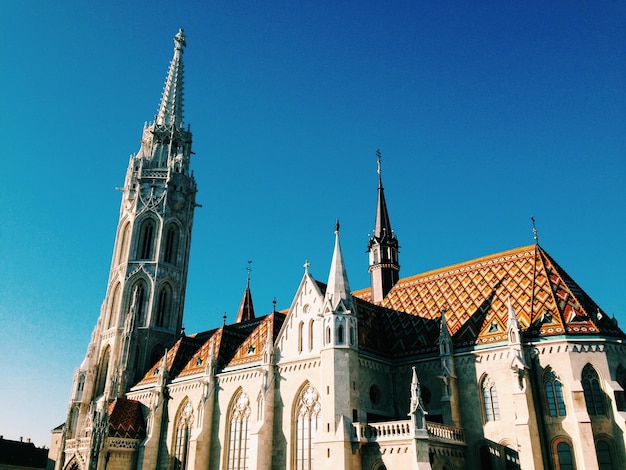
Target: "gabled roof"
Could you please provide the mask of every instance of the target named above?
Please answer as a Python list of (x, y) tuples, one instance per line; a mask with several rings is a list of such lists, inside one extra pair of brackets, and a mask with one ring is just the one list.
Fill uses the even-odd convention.
[[(268, 330), (270, 330), (274, 341), (286, 315), (281, 312), (274, 312), (269, 315), (204, 332), (191, 336), (182, 337), (167, 353), (168, 376), (170, 380), (203, 373), (209, 363), (211, 354), (215, 355), (216, 367), (220, 369), (234, 365), (261, 360), (263, 350), (267, 342)], [(137, 385), (156, 384), (163, 359), (159, 359), (151, 368)]]
[[(467, 346), (502, 341), (506, 340), (506, 328), (508, 316), (507, 300), (509, 296), (526, 337), (542, 337), (558, 335), (605, 335), (625, 338), (624, 333), (546, 252), (538, 245), (530, 245), (402, 279), (398, 282), (381, 303), (387, 310), (380, 314), (391, 324), (379, 326), (387, 330), (396, 330), (401, 337), (406, 328), (415, 329), (417, 335), (428, 341), (433, 339), (438, 328), (431, 322), (440, 319), (442, 311), (447, 310), (447, 322), (455, 343), (460, 346)], [(408, 322), (399, 311), (423, 318), (421, 327), (416, 323)], [(370, 289), (366, 289), (352, 293), (368, 302), (371, 298)]]
[(108, 437), (115, 437), (137, 439), (144, 439), (146, 435), (146, 429), (140, 402), (134, 400), (130, 400), (122, 398), (118, 398), (108, 405)]
[[(199, 333), (194, 335), (181, 337), (167, 352), (167, 364), (168, 376), (171, 378), (176, 377), (187, 364), (189, 360), (211, 335), (215, 330)], [(158, 382), (159, 371), (162, 366), (162, 358), (159, 358), (156, 362), (147, 372), (141, 380), (135, 385), (144, 385)]]

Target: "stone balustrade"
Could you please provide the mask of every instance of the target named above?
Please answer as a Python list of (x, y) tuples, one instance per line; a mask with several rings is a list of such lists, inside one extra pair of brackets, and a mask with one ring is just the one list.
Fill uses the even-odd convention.
[[(389, 421), (377, 423), (353, 423), (353, 441), (358, 442), (385, 442), (412, 438), (415, 436), (411, 420), (403, 420), (399, 421)], [(464, 444), (464, 433), (461, 428), (430, 422), (426, 422), (429, 440), (451, 443)]]

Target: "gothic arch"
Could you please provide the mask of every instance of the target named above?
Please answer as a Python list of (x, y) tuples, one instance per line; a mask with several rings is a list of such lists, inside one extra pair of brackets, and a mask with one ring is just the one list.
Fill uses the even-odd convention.
[(118, 245), (116, 249), (117, 250), (115, 260), (118, 265), (123, 263), (127, 255), (131, 237), (131, 225), (130, 221), (125, 221), (120, 225), (121, 229), (119, 230), (117, 239), (118, 241)]
[(119, 306), (119, 300), (121, 288), (121, 283), (118, 281), (115, 285), (112, 291), (107, 309), (107, 329), (118, 326), (117, 323), (118, 314)]
[(479, 387), (482, 400), (481, 400), (484, 422), (496, 421), (500, 419), (499, 402), (495, 382), (486, 372), (481, 378), (479, 382)]
[(136, 307), (135, 318), (136, 326), (141, 326), (145, 324), (148, 316), (150, 300), (150, 295), (152, 283), (150, 278), (142, 273), (141, 273), (134, 276), (132, 280), (129, 280), (125, 294), (125, 303), (126, 307), (124, 313), (124, 318), (120, 321), (125, 321), (127, 316), (133, 307)]
[(228, 419), (226, 430), (224, 455), (228, 470), (235, 470), (246, 469), (250, 467), (249, 462), (250, 421), (251, 413), (251, 401), (249, 396), (242, 387), (238, 387), (232, 397), (228, 406)]
[(135, 234), (136, 243), (135, 252), (135, 259), (140, 260), (153, 260), (156, 246), (156, 241), (159, 225), (159, 220), (155, 217), (147, 215), (136, 222), (137, 230)]
[(606, 410), (604, 396), (599, 375), (597, 371), (590, 362), (588, 363), (582, 368), (581, 379), (587, 411), (590, 416), (606, 415)]
[(152, 322), (156, 327), (170, 328), (172, 321), (172, 313), (174, 310), (174, 290), (169, 282), (162, 282), (157, 291), (158, 292), (155, 298), (156, 305), (154, 309), (154, 318)]
[(100, 354), (100, 358), (98, 362), (99, 365), (97, 374), (96, 385), (94, 396), (95, 397), (101, 396), (104, 393), (106, 385), (108, 373), (111, 349), (109, 345), (107, 345)]
[(194, 422), (194, 411), (191, 402), (187, 396), (182, 401), (175, 415), (172, 451), (173, 449), (173, 470), (187, 470), (189, 455), (189, 446), (191, 438), (192, 427)]
[(313, 468), (314, 454), (313, 446), (316, 434), (321, 424), (321, 412), (320, 395), (316, 388), (307, 380), (301, 386), (295, 396), (292, 408), (292, 437), (291, 468), (297, 470), (301, 470)]
[(544, 371), (542, 377), (542, 387), (545, 398), (546, 409), (545, 412), (552, 417), (562, 417), (566, 416), (566, 405), (564, 400), (563, 385), (558, 373), (548, 366)]
[(163, 232), (162, 248), (161, 249), (163, 262), (174, 265), (179, 265), (178, 259), (182, 242), (182, 227), (174, 220), (172, 220), (167, 223)]

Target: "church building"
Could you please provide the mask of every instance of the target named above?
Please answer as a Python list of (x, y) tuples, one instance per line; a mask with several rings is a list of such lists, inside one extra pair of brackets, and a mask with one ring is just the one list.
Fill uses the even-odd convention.
[(183, 121), (183, 54), (186, 42), (182, 29), (174, 37), (174, 52), (155, 121), (144, 127), (139, 151), (129, 159), (106, 294), (83, 361), (75, 373), (65, 423), (54, 430), (50, 455), (56, 470), (265, 470), (502, 469), (618, 469), (626, 460), (626, 334), (538, 243), (512, 249), (421, 274), (400, 277), (399, 243), (391, 225), (378, 153), (378, 181), (374, 231), (368, 243), (370, 286), (352, 291), (342, 255), (339, 221), (328, 240), (329, 274), (317, 280), (306, 265), (289, 308), (257, 315), (248, 282), (234, 323), (190, 335), (181, 330), (197, 186), (190, 168), (192, 134)]

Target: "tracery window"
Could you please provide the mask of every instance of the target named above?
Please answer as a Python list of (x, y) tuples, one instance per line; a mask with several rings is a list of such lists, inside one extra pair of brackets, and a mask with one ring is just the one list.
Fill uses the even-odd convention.
[(566, 416), (566, 409), (563, 397), (562, 385), (556, 373), (553, 370), (549, 369), (544, 373), (544, 388), (548, 410), (548, 414), (553, 417)]
[(295, 417), (295, 470), (312, 470), (314, 458), (313, 453), (313, 442), (321, 421), (321, 408), (318, 391), (311, 385), (307, 384), (302, 390), (296, 402)]
[(250, 408), (250, 401), (247, 393), (241, 392), (235, 401), (231, 410), (229, 436), (228, 441), (228, 453), (227, 470), (245, 470), (249, 468), (249, 435), (248, 430), (249, 426)]
[(142, 281), (140, 281), (135, 285), (133, 298), (131, 300), (132, 303), (131, 308), (135, 308), (136, 322), (137, 326), (142, 326), (144, 321), (144, 315), (146, 300), (146, 290)]
[(587, 364), (583, 369), (582, 374), (582, 383), (587, 410), (590, 415), (604, 415), (605, 411), (602, 388), (601, 388), (598, 374), (591, 364)]
[(177, 420), (174, 447), (174, 470), (186, 470), (188, 462), (189, 446), (192, 426), (194, 419), (193, 412), (193, 408), (189, 400), (186, 400), (181, 406)]
[(481, 385), (483, 397), (483, 403), (485, 420), (488, 422), (498, 420), (500, 419), (500, 415), (498, 398), (495, 383), (491, 377), (485, 376)]

